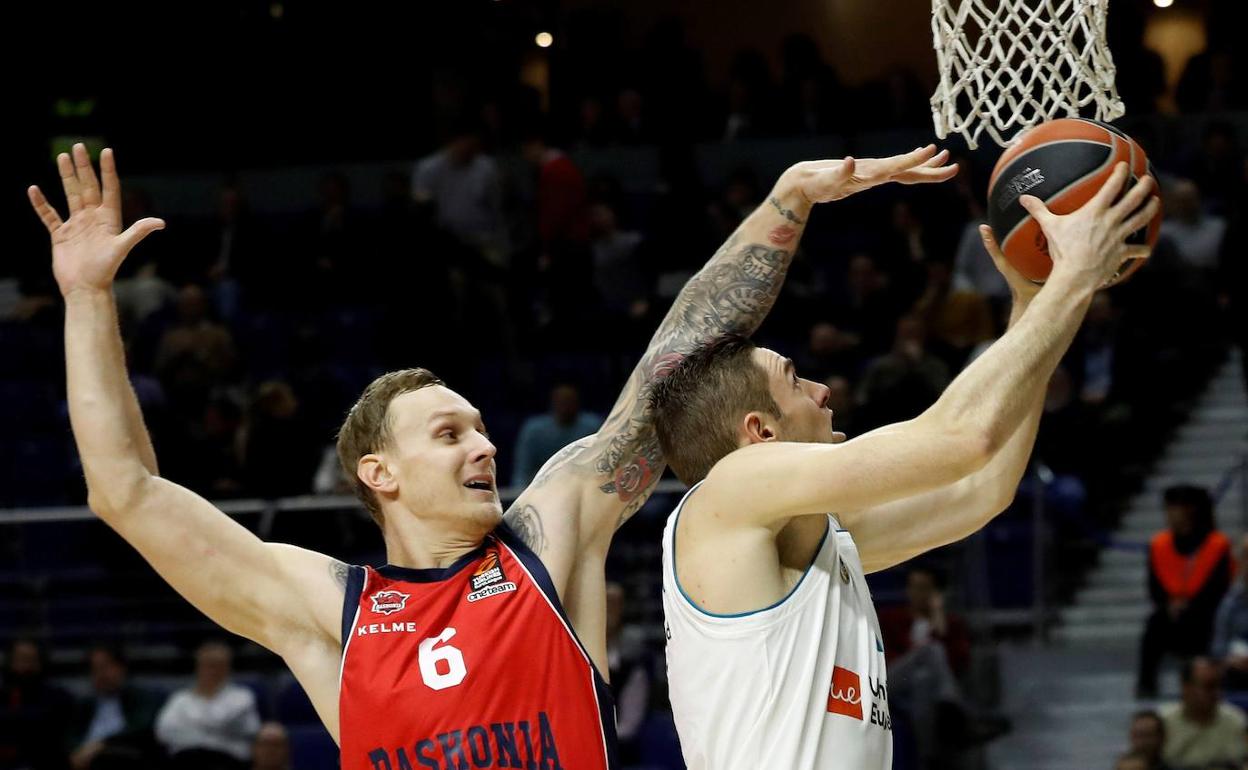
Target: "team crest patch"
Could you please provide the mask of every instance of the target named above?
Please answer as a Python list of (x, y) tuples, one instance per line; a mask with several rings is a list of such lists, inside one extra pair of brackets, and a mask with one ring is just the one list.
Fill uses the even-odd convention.
[(507, 580), (500, 561), (497, 549), (488, 550), (477, 570), (470, 576), (470, 591), (466, 597), (468, 602), (475, 602), (493, 596), (518, 590), (516, 584)]
[(410, 595), (392, 590), (385, 590), (374, 593), (371, 597), (372, 603), (372, 612), (385, 615), (389, 615), (404, 609)]

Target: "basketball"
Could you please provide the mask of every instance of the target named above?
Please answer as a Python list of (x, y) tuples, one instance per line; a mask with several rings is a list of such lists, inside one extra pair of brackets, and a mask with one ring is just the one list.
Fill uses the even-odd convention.
[[(1027, 131), (1000, 156), (990, 177), (988, 195), (988, 219), (1007, 259), (1026, 278), (1041, 284), (1048, 276), (1052, 267), (1046, 239), (1038, 224), (1018, 201), (1022, 195), (1029, 194), (1042, 200), (1054, 214), (1064, 215), (1079, 209), (1101, 188), (1119, 162), (1129, 162), (1131, 174), (1123, 193), (1140, 178), (1153, 171), (1142, 147), (1132, 138), (1115, 127), (1093, 120), (1070, 118), (1044, 122)], [(1153, 247), (1158, 237), (1162, 216), (1160, 210), (1147, 226), (1129, 237), (1128, 243)], [(1142, 257), (1125, 261), (1118, 273), (1107, 285), (1122, 282), (1143, 265)]]

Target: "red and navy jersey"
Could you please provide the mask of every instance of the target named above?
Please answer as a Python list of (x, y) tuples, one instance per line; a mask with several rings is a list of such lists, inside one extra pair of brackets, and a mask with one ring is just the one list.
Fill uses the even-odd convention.
[(607, 686), (572, 629), (542, 562), (503, 524), (484, 540), (483, 544), (445, 569), (351, 567), (343, 613), (343, 657), (340, 686), (340, 741), (342, 770), (468, 770), (472, 768), (523, 768), (527, 770), (605, 770), (617, 767), (613, 701)]

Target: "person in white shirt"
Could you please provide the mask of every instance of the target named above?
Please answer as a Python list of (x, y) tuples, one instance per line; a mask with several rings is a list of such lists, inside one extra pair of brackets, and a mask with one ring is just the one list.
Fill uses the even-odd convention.
[(222, 643), (210, 642), (201, 646), (196, 652), (195, 682), (193, 686), (174, 693), (161, 711), (156, 722), (156, 737), (172, 757), (176, 767), (214, 768), (241, 767), (250, 760), (253, 740), (260, 728), (261, 722), (254, 694), (249, 689), (230, 682), (232, 655), (230, 649)]
[(1162, 751), (1163, 759), (1168, 766), (1181, 769), (1231, 766), (1238, 767), (1248, 756), (1247, 738), (1248, 720), (1243, 710), (1221, 699), (1221, 670), (1217, 663), (1206, 657), (1196, 657), (1184, 664), (1182, 671), (1182, 701), (1160, 707), (1159, 712), (1165, 727), (1165, 740)]

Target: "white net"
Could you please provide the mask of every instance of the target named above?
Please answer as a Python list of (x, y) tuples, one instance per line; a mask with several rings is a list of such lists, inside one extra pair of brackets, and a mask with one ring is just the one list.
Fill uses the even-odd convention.
[(1125, 110), (1114, 86), (1115, 68), (1106, 40), (1107, 0), (932, 0), (932, 26), (941, 80), (931, 100), (936, 135), (942, 139), (952, 133), (962, 134), (973, 149), (984, 132), (1003, 147), (1022, 129), (1054, 117), (1077, 117), (1088, 104), (1095, 104), (1094, 119), (1108, 121), (1122, 115)]

